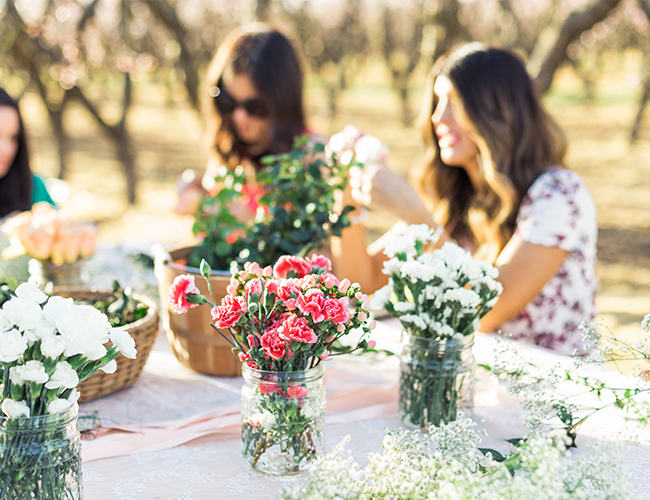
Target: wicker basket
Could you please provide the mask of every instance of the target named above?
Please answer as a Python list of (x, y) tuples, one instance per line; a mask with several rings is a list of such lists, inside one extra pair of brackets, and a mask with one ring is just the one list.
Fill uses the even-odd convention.
[[(210, 307), (205, 306), (193, 308), (184, 314), (177, 314), (169, 310), (168, 299), (169, 287), (178, 275), (189, 274), (195, 276), (195, 283), (204, 296), (209, 297), (207, 285), (197, 269), (177, 264), (173, 261), (187, 258), (193, 247), (181, 246), (169, 249), (173, 262), (156, 260), (155, 267), (158, 281), (162, 313), (168, 320), (167, 338), (177, 359), (184, 365), (198, 372), (219, 376), (241, 376), (241, 361), (233, 354), (232, 347), (211, 324), (212, 320)], [(219, 275), (213, 272), (210, 280), (215, 299), (219, 304), (226, 294), (226, 288), (230, 282), (230, 273)], [(223, 334), (230, 335), (226, 329)]]
[[(148, 306), (149, 310), (144, 318), (124, 326), (122, 328), (130, 333), (134, 340), (138, 351), (136, 359), (126, 358), (120, 354), (117, 359), (117, 369), (112, 375), (99, 371), (81, 383), (78, 387), (80, 394), (80, 402), (87, 402), (113, 393), (133, 385), (141, 373), (149, 355), (159, 329), (159, 317), (157, 304), (150, 298), (139, 294), (133, 294), (136, 300)], [(112, 292), (85, 288), (63, 287), (54, 289), (54, 294), (64, 297), (71, 297), (77, 301), (93, 302), (97, 300), (107, 298)]]

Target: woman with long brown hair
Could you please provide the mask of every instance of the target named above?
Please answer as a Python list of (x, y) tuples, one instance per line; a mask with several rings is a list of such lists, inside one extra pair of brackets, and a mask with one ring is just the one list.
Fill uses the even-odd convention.
[[(422, 131), (427, 150), (426, 162), (420, 186), (427, 203), (418, 198), (406, 181), (384, 167), (359, 173), (352, 180), (354, 197), (372, 208), (391, 209), (407, 223), (426, 223), (443, 231), (439, 243), (453, 239), (479, 259), (485, 259), (498, 267), (504, 290), (495, 308), (481, 320), (481, 331), (499, 331), (570, 355), (581, 346), (581, 335), (577, 327), (583, 321), (590, 321), (595, 314), (594, 300), (597, 284), (595, 269), (597, 228), (595, 207), (583, 179), (563, 166), (566, 144), (562, 131), (544, 109), (521, 60), (514, 53), (473, 43), (461, 47), (436, 64), (429, 78), (422, 111)], [(388, 278), (380, 273), (383, 257), (379, 252), (371, 253), (363, 264), (355, 263), (359, 281), (374, 290)], [(347, 241), (346, 255), (359, 242)]]
[(197, 195), (201, 190), (201, 185), (209, 191), (213, 188), (215, 174), (222, 165), (230, 169), (242, 164), (251, 173), (260, 168), (259, 159), (265, 155), (286, 152), (291, 149), (294, 139), (301, 134), (307, 133), (303, 101), (303, 76), (299, 59), (290, 41), (281, 33), (261, 24), (256, 24), (234, 30), (226, 39), (217, 51), (208, 71), (204, 109), (210, 146), (208, 167), (201, 183), (201, 179), (190, 180), (188, 188), (194, 190), (194, 195), (189, 191), (181, 192), (181, 202), (177, 208), (180, 213), (193, 213), (197, 207)]

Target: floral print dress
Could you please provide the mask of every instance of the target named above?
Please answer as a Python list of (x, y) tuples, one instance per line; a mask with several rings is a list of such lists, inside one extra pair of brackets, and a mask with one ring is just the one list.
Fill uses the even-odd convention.
[(558, 167), (554, 167), (538, 177), (529, 189), (520, 206), (516, 222), (515, 234), (524, 241), (544, 246), (561, 248), (570, 252), (555, 275), (540, 292), (517, 316), (501, 325), (499, 330), (515, 339), (533, 343), (564, 354), (572, 355), (576, 349), (582, 350), (582, 335), (577, 326), (582, 322), (590, 322), (597, 313), (594, 302), (598, 284), (596, 273), (596, 247), (597, 235), (596, 212), (592, 198), (582, 178), (574, 172)]

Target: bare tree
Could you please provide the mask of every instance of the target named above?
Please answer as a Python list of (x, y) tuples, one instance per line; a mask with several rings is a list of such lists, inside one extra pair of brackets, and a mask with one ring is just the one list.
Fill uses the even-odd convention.
[[(644, 55), (644, 66), (643, 91), (638, 106), (638, 111), (630, 132), (630, 144), (634, 143), (638, 137), (639, 132), (645, 109), (650, 98), (650, 40), (646, 34), (643, 40), (642, 47)], [(638, 3), (649, 22), (650, 20), (650, 0), (638, 0)]]
[(329, 12), (328, 23), (323, 23), (312, 9), (311, 0), (305, 0), (296, 11), (283, 2), (283, 7), (294, 27), (305, 57), (313, 70), (325, 85), (328, 96), (328, 113), (331, 118), (336, 114), (338, 96), (345, 87), (350, 76), (359, 69), (369, 46), (366, 31), (361, 19), (361, 0), (344, 0), (338, 12)]
[(555, 28), (555, 32), (546, 38), (551, 43), (538, 43), (532, 53), (528, 63), (529, 72), (534, 76), (538, 89), (542, 92), (546, 92), (551, 84), (556, 70), (567, 58), (567, 49), (570, 43), (579, 38), (581, 34), (606, 18), (612, 10), (620, 4), (622, 0), (596, 0), (583, 10), (571, 13), (564, 21), (559, 29)]
[(417, 66), (421, 56), (421, 47), (423, 35), (424, 19), (422, 3), (412, 1), (395, 8), (384, 5), (383, 15), (382, 50), (383, 58), (391, 73), (391, 83), (393, 88), (399, 95), (402, 111), (401, 119), (404, 126), (411, 126), (413, 121), (408, 101), (410, 77)]

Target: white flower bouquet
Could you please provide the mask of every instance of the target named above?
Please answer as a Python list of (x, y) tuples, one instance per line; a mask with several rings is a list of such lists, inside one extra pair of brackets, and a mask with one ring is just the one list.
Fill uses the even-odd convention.
[(0, 311), (0, 365), (1, 383), (0, 398), (2, 413), (0, 417), (0, 498), (57, 500), (64, 498), (76, 498), (69, 489), (81, 483), (75, 480), (70, 487), (70, 475), (77, 477), (81, 474), (77, 435), (74, 425), (76, 414), (76, 402), (79, 397), (77, 385), (100, 369), (112, 374), (116, 367), (115, 359), (120, 352), (128, 358), (136, 358), (135, 343), (128, 333), (121, 329), (112, 327), (106, 316), (90, 305), (74, 305), (73, 300), (55, 296), (49, 297), (30, 282), (17, 286), (14, 296), (4, 302)]
[(422, 428), (454, 420), (459, 408), (471, 408), (473, 399), (474, 359), (472, 354), (473, 334), (480, 326), (480, 319), (495, 306), (503, 286), (497, 281), (498, 271), (488, 263), (474, 261), (470, 253), (450, 242), (432, 253), (424, 253), (426, 247), (440, 236), (425, 224), (409, 226), (402, 235), (390, 241), (383, 252), (390, 258), (384, 264), (383, 273), (390, 275), (389, 284), (376, 292), (372, 302), (373, 309), (383, 309), (400, 320), (404, 328), (400, 376), (400, 412), (405, 423)]

